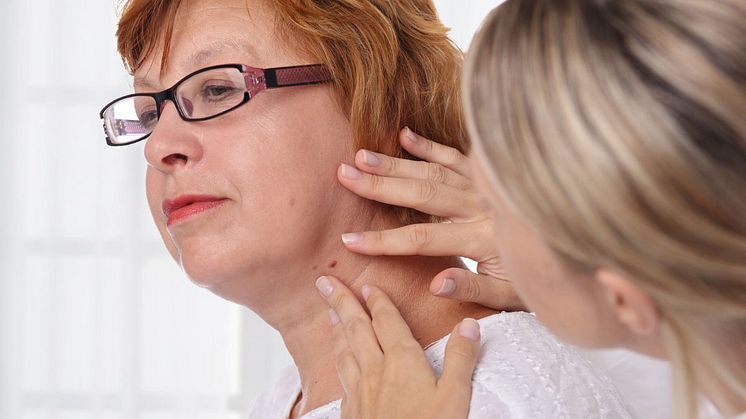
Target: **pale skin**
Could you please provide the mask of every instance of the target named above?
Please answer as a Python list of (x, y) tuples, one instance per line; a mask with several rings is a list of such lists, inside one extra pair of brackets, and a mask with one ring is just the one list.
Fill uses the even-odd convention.
[[(340, 108), (331, 86), (321, 85), (264, 92), (233, 112), (203, 123), (181, 121), (172, 102), (165, 102), (159, 122), (145, 145), (145, 156), (148, 163), (146, 188), (149, 205), (156, 225), (170, 253), (178, 261), (194, 283), (222, 297), (248, 307), (279, 331), (300, 373), (302, 391), (290, 416), (296, 417), (345, 395), (336, 370), (333, 334), (326, 302), (318, 297), (315, 281), (320, 274), (329, 273), (344, 279), (344, 286), (359, 300), (364, 283), (385, 291), (399, 311), (419, 348), (446, 336), (461, 319), (489, 316), (495, 311), (478, 305), (434, 297), (424, 285), (442, 271), (464, 268), (459, 259), (442, 253), (439, 257), (375, 257), (349, 252), (339, 238), (343, 232), (393, 229), (399, 226), (394, 216), (382, 210), (380, 205), (351, 193), (336, 182), (335, 176), (355, 176), (351, 130), (347, 115)], [(245, 0), (191, 1), (180, 8), (174, 28), (168, 66), (161, 71), (161, 49), (156, 49), (135, 73), (135, 88), (139, 93), (163, 90), (192, 71), (215, 64), (240, 63), (262, 68), (316, 63), (313, 59), (293, 50), (273, 30), (274, 12), (261, 1), (248, 1), (252, 13), (247, 12)], [(225, 200), (222, 205), (169, 225), (161, 207), (163, 201), (187, 194), (209, 195)], [(469, 214), (453, 213), (464, 218)]]
[[(465, 253), (499, 255), (499, 276), (472, 275), (455, 282), (457, 286), (450, 297), (476, 301), (489, 306), (493, 303), (505, 304), (504, 279), (509, 278), (522, 302), (554, 333), (566, 342), (590, 348), (621, 347), (664, 359), (666, 355), (660, 332), (661, 319), (654, 301), (639, 287), (622, 274), (602, 267), (590, 272), (578, 272), (568, 268), (533, 229), (503, 197), (501, 186), (480, 161), (479, 149), (471, 159), (419, 136), (416, 144), (403, 139), (402, 146), (431, 150), (427, 156), (415, 154), (450, 171), (460, 170), (468, 183), (472, 181), (488, 205), (480, 207), (492, 228), (487, 235), (476, 235), (469, 223), (453, 222), (447, 230), (438, 225), (420, 226), (427, 234), (412, 235), (400, 230), (363, 233), (364, 240), (347, 247), (352, 251), (373, 254), (386, 253), (386, 248), (396, 249), (397, 254), (461, 254)], [(437, 379), (419, 347), (409, 344), (408, 331), (385, 293), (375, 287), (366, 288), (368, 315), (341, 282), (334, 280), (335, 288), (326, 300), (330, 305), (339, 373), (345, 389), (343, 418), (467, 418), (472, 374), (478, 355), (478, 339), (466, 339), (460, 331), (468, 320), (457, 325), (446, 349), (446, 363), (442, 377)], [(340, 179), (341, 183), (362, 196), (389, 202), (402, 195), (401, 182), (387, 182), (382, 179), (368, 180), (367, 186), (350, 184), (347, 179)], [(410, 163), (390, 159), (384, 166), (394, 170), (372, 169), (359, 160), (358, 167), (368, 172), (370, 177), (423, 179), (436, 170), (421, 165), (419, 173), (397, 169)], [(732, 396), (721, 386), (714, 384), (702, 390), (727, 418), (746, 411), (746, 404)], [(438, 293), (445, 275), (438, 274), (431, 285), (431, 292)], [(385, 185), (372, 193), (370, 185)], [(349, 321), (358, 325), (354, 328), (344, 327)], [(430, 238), (424, 243), (415, 239), (423, 236)], [(473, 245), (482, 245), (482, 250), (475, 250)], [(471, 239), (473, 244), (464, 246)]]

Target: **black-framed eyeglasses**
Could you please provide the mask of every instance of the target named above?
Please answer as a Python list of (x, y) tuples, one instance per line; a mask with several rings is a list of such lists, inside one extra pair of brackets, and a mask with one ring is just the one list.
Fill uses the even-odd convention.
[(169, 100), (174, 103), (180, 117), (185, 121), (205, 121), (225, 114), (241, 106), (261, 92), (268, 89), (319, 84), (331, 81), (330, 75), (326, 67), (320, 64), (262, 69), (240, 64), (225, 64), (204, 68), (187, 75), (170, 88), (156, 93), (136, 93), (123, 96), (107, 104), (100, 112), (107, 144), (111, 146), (121, 146), (128, 145), (144, 140), (152, 133), (161, 115), (164, 101)]

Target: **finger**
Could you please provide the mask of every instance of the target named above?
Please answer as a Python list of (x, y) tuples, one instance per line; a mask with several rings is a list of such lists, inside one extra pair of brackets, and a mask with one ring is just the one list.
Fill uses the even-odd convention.
[(338, 178), (341, 184), (359, 196), (376, 201), (389, 204), (408, 208), (412, 208), (425, 213), (446, 218), (466, 218), (473, 215), (475, 208), (481, 208), (481, 200), (474, 191), (465, 191), (454, 187), (428, 180), (385, 177), (363, 173), (356, 168), (342, 163), (338, 170)]
[(451, 398), (451, 404), (459, 404), (466, 408), (469, 403), (471, 392), (471, 380), (480, 352), (480, 330), (478, 322), (473, 319), (465, 319), (456, 326), (450, 336), (446, 346), (443, 371), (437, 384), (438, 388), (445, 389)]
[(383, 356), (371, 322), (370, 318), (355, 295), (343, 284), (336, 278), (329, 276), (323, 276), (317, 279), (316, 285), (326, 301), (338, 316), (340, 320), (341, 329), (344, 331), (347, 343), (361, 370), (365, 371), (377, 371), (382, 360)]
[(374, 329), (383, 350), (385, 354), (394, 349), (404, 349), (422, 353), (422, 348), (414, 338), (409, 327), (403, 319), (400, 313), (388, 296), (378, 288), (370, 286), (363, 286), (363, 295), (370, 312)]
[(352, 402), (345, 397), (343, 397), (340, 408), (341, 412), (340, 413), (340, 419), (356, 419), (357, 417), (355, 413), (355, 409), (353, 406)]
[(438, 224), (415, 224), (389, 230), (344, 234), (341, 239), (348, 249), (357, 253), (375, 256), (386, 255), (390, 256), (407, 255), (438, 256), (462, 256), (477, 260), (482, 259), (484, 250), (483, 242), (479, 240), (482, 228), (478, 223), (442, 223)]
[(471, 175), (468, 157), (455, 148), (449, 147), (421, 136), (408, 128), (404, 128), (400, 133), (399, 137), (401, 146), (411, 154), (428, 162), (440, 164), (467, 178), (471, 179)]
[(354, 403), (358, 396), (356, 392), (359, 387), (358, 385), (360, 378), (360, 368), (350, 348), (344, 328), (341, 324), (338, 315), (330, 308), (330, 319), (332, 324), (333, 344), (336, 365), (339, 378), (345, 392), (346, 398)]
[(356, 153), (355, 162), (357, 167), (368, 173), (380, 176), (427, 180), (448, 185), (462, 190), (471, 189), (472, 185), (469, 179), (440, 164), (423, 161), (415, 161), (406, 159), (391, 157), (386, 155), (365, 150), (361, 150)]
[(484, 306), (500, 310), (509, 311), (524, 310), (525, 306), (509, 281), (474, 273), (470, 271), (456, 268), (450, 268), (436, 275), (430, 286), (430, 290), (434, 295), (462, 301), (474, 302)]

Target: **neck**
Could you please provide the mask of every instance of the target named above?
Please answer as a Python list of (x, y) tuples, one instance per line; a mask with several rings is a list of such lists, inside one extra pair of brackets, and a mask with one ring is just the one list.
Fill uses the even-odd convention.
[[(458, 258), (426, 258), (422, 257), (392, 258), (368, 258), (356, 275), (342, 279), (361, 300), (361, 289), (363, 285), (375, 285), (387, 293), (399, 309), (417, 341), (424, 347), (450, 333), (455, 324), (466, 317), (482, 318), (495, 312), (482, 307), (434, 297), (428, 291), (428, 281), (445, 268), (462, 265)], [(297, 310), (271, 322), (280, 332), (300, 374), (302, 390), (295, 412), (301, 415), (334, 400), (341, 398), (343, 393), (337, 374), (333, 350), (331, 330), (327, 307), (310, 280), (308, 286), (299, 302), (304, 301)]]
[(360, 300), (362, 285), (375, 285), (388, 294), (411, 329), (414, 336), (423, 347), (448, 334), (457, 323), (466, 317), (482, 318), (495, 312), (481, 306), (435, 297), (429, 293), (429, 282), (438, 272), (451, 267), (464, 267), (459, 258), (451, 257), (371, 257), (352, 253), (342, 246), (340, 238), (342, 232), (390, 229), (401, 226), (395, 221), (373, 216), (363, 216), (358, 205), (343, 214), (354, 214), (335, 228), (327, 227), (328, 236), (293, 256), (292, 263), (285, 265), (282, 273), (276, 272), (277, 266), (254, 266), (244, 275), (237, 275), (236, 280), (226, 281), (211, 287), (211, 292), (249, 308), (280, 332), (300, 374), (301, 394), (292, 416), (303, 414), (342, 397), (343, 392), (337, 375), (328, 307), (315, 287), (315, 280), (322, 275), (332, 275), (345, 282)]

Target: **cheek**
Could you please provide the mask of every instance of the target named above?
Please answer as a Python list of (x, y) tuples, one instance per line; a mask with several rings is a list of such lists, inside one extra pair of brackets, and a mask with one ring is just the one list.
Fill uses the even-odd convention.
[(548, 329), (563, 340), (573, 343), (587, 343), (588, 331), (596, 328), (592, 323), (597, 315), (594, 310), (594, 304), (587, 291), (583, 289), (584, 279), (569, 274), (558, 259), (539, 237), (518, 218), (507, 219), (503, 218), (495, 224), (499, 227), (498, 248), (506, 273), (513, 283), (517, 292), (527, 306)]
[(174, 259), (178, 261), (178, 253), (175, 245), (171, 237), (166, 228), (165, 221), (162, 213), (161, 202), (164, 196), (165, 181), (163, 175), (152, 168), (148, 167), (146, 173), (146, 192), (148, 204), (152, 217), (160, 235), (169, 252)]
[(273, 124), (264, 121), (253, 126), (253, 134), (244, 138), (234, 138), (237, 142), (220, 162), (211, 162), (212, 166), (218, 168), (237, 191), (242, 201), (242, 207), (256, 217), (266, 220), (283, 220), (289, 222), (294, 213), (311, 211), (328, 201), (325, 196), (335, 183), (336, 167), (343, 158), (340, 151), (328, 146), (324, 140), (326, 136), (313, 127), (303, 129), (292, 121), (279, 121)]
[(351, 155), (349, 148), (351, 135), (349, 123), (343, 115), (334, 111), (333, 96), (311, 89), (310, 90), (276, 91), (257, 97), (253, 107), (246, 108), (251, 114), (237, 120), (236, 126), (231, 130), (235, 135), (227, 161), (217, 167), (229, 167), (237, 188), (252, 191), (247, 196), (256, 196), (273, 206), (261, 205), (263, 209), (274, 208), (267, 216), (281, 216), (277, 211), (296, 211), (306, 206), (317, 206), (328, 201), (324, 199), (326, 194), (336, 186), (336, 167)]
[(157, 201), (163, 197), (163, 177), (156, 172), (154, 168), (148, 167), (146, 171), (146, 195), (150, 211), (156, 222), (158, 225), (158, 212), (156, 211), (158, 206)]

